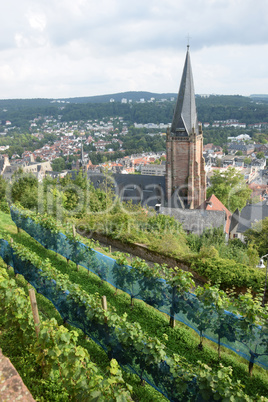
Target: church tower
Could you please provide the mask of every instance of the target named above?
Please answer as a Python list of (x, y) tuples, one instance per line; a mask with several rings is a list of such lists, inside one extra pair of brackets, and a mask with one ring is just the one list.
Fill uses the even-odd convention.
[(190, 59), (189, 46), (187, 46), (187, 52), (179, 91), (171, 128), (167, 130), (166, 149), (166, 192), (168, 202), (171, 202), (172, 198), (178, 196), (184, 200), (184, 204), (186, 208), (195, 209), (206, 199), (206, 181), (205, 164), (203, 156), (203, 139), (202, 126), (198, 124), (195, 99), (194, 86)]

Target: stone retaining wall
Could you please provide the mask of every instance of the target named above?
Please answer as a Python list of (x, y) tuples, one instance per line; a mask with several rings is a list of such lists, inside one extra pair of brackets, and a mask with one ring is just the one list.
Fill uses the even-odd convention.
[(33, 402), (35, 401), (16, 370), (8, 358), (3, 355), (0, 348), (0, 401), (8, 402), (7, 401), (13, 402), (17, 401), (24, 402)]
[(187, 264), (179, 259), (174, 257), (166, 256), (153, 250), (149, 250), (146, 245), (135, 243), (123, 242), (118, 239), (113, 239), (100, 233), (93, 232), (88, 235), (81, 231), (77, 230), (80, 235), (91, 238), (100, 242), (104, 244), (112, 246), (118, 249), (122, 252), (130, 253), (143, 259), (149, 261), (156, 263), (162, 264), (166, 264), (171, 267), (178, 267), (184, 270), (192, 273), (195, 281), (196, 285), (202, 285), (207, 282), (206, 278), (191, 270)]

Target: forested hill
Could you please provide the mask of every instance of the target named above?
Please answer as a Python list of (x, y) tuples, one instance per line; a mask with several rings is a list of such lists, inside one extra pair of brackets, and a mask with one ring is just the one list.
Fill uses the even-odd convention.
[[(53, 99), (28, 99), (0, 100), (0, 119), (3, 123), (8, 120), (15, 126), (24, 128), (29, 127), (29, 121), (37, 117), (52, 116), (57, 119), (60, 114), (63, 121), (101, 119), (107, 117), (111, 117), (122, 116), (124, 120), (130, 124), (137, 123), (170, 123), (172, 119), (177, 94), (158, 94), (147, 92), (125, 92), (116, 94), (98, 96), (62, 99), (57, 100)], [(268, 121), (268, 107), (267, 96), (246, 97), (237, 95), (211, 95), (208, 97), (203, 97), (196, 95), (196, 101), (199, 121), (211, 123), (216, 120), (236, 119), (244, 123), (248, 124)], [(120, 102), (123, 98), (127, 100), (127, 103)], [(144, 102), (139, 101), (144, 98)], [(132, 102), (128, 102), (131, 98)]]
[(168, 100), (177, 96), (177, 93), (154, 93), (143, 91), (128, 91), (114, 94), (100, 95), (83, 97), (63, 98), (59, 98), (55, 99), (51, 98), (21, 99), (0, 99), (0, 108), (4, 108), (37, 107), (46, 107), (55, 104), (73, 103), (77, 104), (86, 103), (109, 103), (112, 99), (116, 102), (121, 102), (122, 99), (132, 100), (134, 102), (138, 102), (142, 99), (149, 102), (153, 97), (156, 101), (160, 101), (165, 99)]

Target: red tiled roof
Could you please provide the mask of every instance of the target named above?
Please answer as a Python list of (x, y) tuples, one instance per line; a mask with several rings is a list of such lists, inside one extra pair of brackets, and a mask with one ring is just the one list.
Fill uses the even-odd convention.
[(204, 201), (198, 208), (199, 209), (203, 209), (209, 211), (224, 211), (226, 214), (226, 221), (225, 232), (229, 234), (229, 230), (231, 219), (232, 214), (231, 213), (222, 203), (213, 193), (209, 198)]

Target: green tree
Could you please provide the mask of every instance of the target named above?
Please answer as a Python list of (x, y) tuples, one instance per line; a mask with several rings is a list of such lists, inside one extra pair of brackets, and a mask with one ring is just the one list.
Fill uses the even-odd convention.
[(53, 171), (60, 172), (65, 169), (65, 160), (61, 157), (57, 158), (52, 162), (52, 167)]
[(249, 165), (251, 162), (251, 158), (249, 157), (245, 157), (244, 159), (244, 163), (245, 165)]
[(245, 234), (245, 238), (248, 244), (249, 243), (253, 243), (257, 249), (259, 253), (259, 255), (264, 255), (267, 253), (268, 247), (268, 217), (265, 218), (265, 219), (254, 224), (253, 224), (252, 228), (246, 231)]
[(237, 172), (236, 169), (231, 167), (226, 170), (225, 172), (215, 171), (213, 176), (210, 178), (211, 183), (211, 187), (208, 188), (207, 193), (207, 197), (209, 197), (213, 194), (232, 212), (236, 210), (237, 208), (241, 210), (245, 206), (247, 201), (249, 198), (252, 191), (247, 185), (242, 174)]
[(264, 152), (258, 152), (256, 155), (257, 159), (261, 159), (265, 158)]
[(26, 175), (19, 172), (14, 175), (15, 182), (12, 184), (11, 193), (11, 197), (13, 202), (20, 202), (22, 206), (29, 209), (36, 208), (38, 203), (38, 181), (35, 176), (31, 174)]

